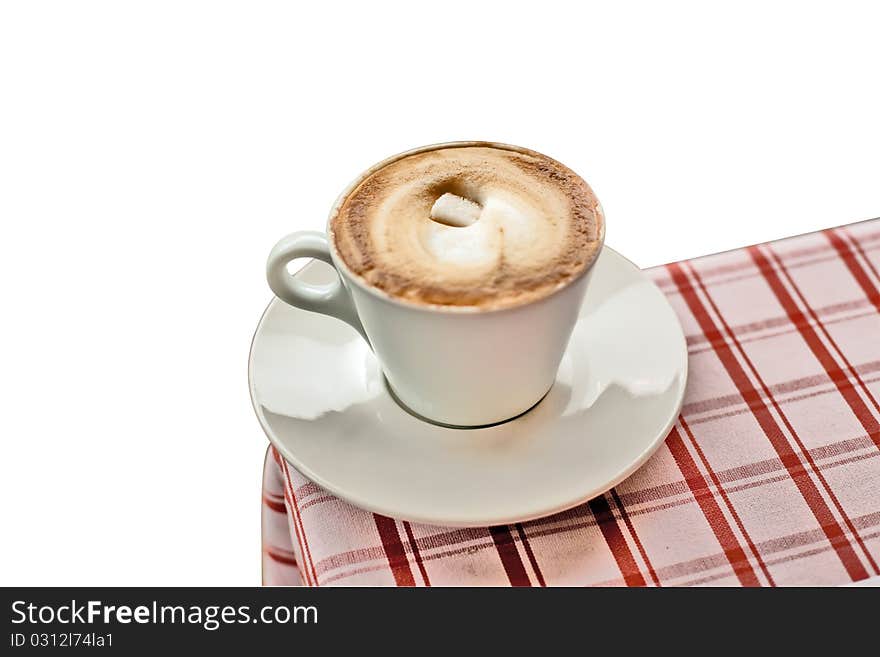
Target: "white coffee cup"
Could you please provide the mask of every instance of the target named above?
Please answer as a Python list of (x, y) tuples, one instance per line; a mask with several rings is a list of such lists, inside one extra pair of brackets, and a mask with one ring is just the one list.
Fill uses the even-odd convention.
[[(284, 237), (272, 250), (267, 261), (267, 280), (276, 297), (296, 307), (333, 316), (351, 325), (367, 340), (380, 363), (394, 396), (410, 411), (426, 419), (444, 425), (470, 427), (498, 423), (520, 415), (538, 403), (551, 387), (578, 315), (595, 261), (573, 280), (546, 296), (516, 307), (484, 310), (475, 308), (418, 304), (397, 299), (359, 279), (347, 266), (336, 250), (333, 238), (316, 231), (300, 231)], [(324, 287), (305, 283), (288, 273), (287, 264), (298, 258), (318, 258), (334, 267), (340, 278)], [(348, 196), (366, 176), (396, 160), (415, 153), (451, 146), (472, 145), (494, 146), (510, 150), (523, 150), (507, 145), (483, 142), (457, 142), (423, 147), (393, 156), (364, 172), (339, 197), (331, 210), (330, 221)], [(604, 237), (604, 220), (601, 224), (600, 244)]]

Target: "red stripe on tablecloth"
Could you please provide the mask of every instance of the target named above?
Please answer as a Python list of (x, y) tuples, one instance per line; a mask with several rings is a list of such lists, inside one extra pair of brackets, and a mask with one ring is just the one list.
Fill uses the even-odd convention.
[(412, 531), (411, 524), (407, 521), (403, 521), (403, 525), (413, 554), (417, 565), (424, 582), (425, 586), (431, 586), (419, 547)]
[(265, 553), (272, 559), (277, 562), (292, 566), (297, 566), (297, 563), (294, 557), (282, 554), (273, 548), (266, 548)]
[(295, 527), (298, 527), (297, 535), (300, 540), (300, 545), (306, 565), (301, 571), (306, 574), (307, 583), (309, 578), (314, 586), (319, 586), (317, 574), (306, 535), (297, 501), (296, 494), (295, 496), (286, 460), (282, 458), (280, 458), (281, 466), (287, 485), (288, 500), (292, 507)]
[[(696, 422), (694, 416), (715, 410), (722, 410), (742, 404), (742, 397), (737, 393), (686, 403), (681, 413), (691, 418), (691, 423)], [(816, 374), (797, 378), (769, 386), (772, 393), (776, 396), (781, 396), (807, 389), (822, 387), (831, 382), (826, 374)], [(860, 376), (880, 372), (880, 360), (857, 364), (853, 367)], [(821, 390), (810, 392), (809, 396), (837, 391), (833, 386), (831, 390)], [(878, 380), (865, 377), (868, 382)]]
[(769, 571), (757, 548), (746, 529), (740, 517), (730, 499), (728, 493), (723, 486), (717, 473), (712, 467), (708, 459), (699, 444), (683, 415), (680, 419), (680, 423), (701, 462), (719, 493), (728, 510), (746, 542), (748, 548), (756, 560), (770, 586), (775, 586), (774, 580)]
[[(291, 507), (291, 511), (290, 515), (293, 522), (294, 532), (302, 554), (305, 554), (304, 541), (296, 515), (298, 515), (293, 513), (294, 503), (289, 491), (293, 489), (289, 485), (289, 480), (285, 469), (284, 462), (277, 450), (273, 447), (271, 447), (273, 457), (284, 481), (283, 489), (285, 499)], [(308, 585), (312, 585), (308, 568), (301, 571), (304, 582)]]
[[(829, 551), (833, 549), (820, 529), (816, 528), (810, 532), (798, 532), (759, 543), (761, 551), (768, 557), (767, 563), (771, 566), (793, 562)], [(665, 578), (677, 580), (675, 586), (689, 586), (706, 583), (729, 577), (729, 571), (707, 575), (702, 574), (718, 568), (712, 564), (720, 558), (724, 558), (722, 554), (702, 555), (695, 559), (676, 563), (660, 569), (660, 574)], [(609, 586), (620, 585), (620, 578), (597, 582), (599, 586)], [(872, 532), (864, 535), (870, 539), (880, 537), (880, 532)], [(789, 552), (781, 556), (772, 556), (783, 552)], [(822, 543), (818, 547), (812, 548), (816, 543)], [(690, 579), (681, 579), (685, 577), (693, 577)], [(819, 537), (813, 535), (818, 533)]]
[(531, 586), (531, 583), (513, 537), (508, 527), (503, 526), (490, 526), (489, 531), (503, 566), (511, 585), (515, 587)]
[[(305, 554), (303, 536), (298, 521), (295, 517), (292, 517), (296, 538), (302, 552)], [(314, 585), (311, 575), (308, 569), (304, 569), (302, 572), (306, 585), (310, 586)], [(285, 498), (292, 509), (294, 505), (289, 493), (285, 488)], [(291, 517), (296, 515), (291, 510)]]
[[(666, 443), (672, 455), (710, 527), (738, 579), (743, 586), (760, 586), (760, 582), (745, 553), (712, 493), (705, 479), (685, 446), (677, 429), (673, 428)], [(754, 546), (749, 546), (756, 552)]]
[[(867, 297), (880, 313), (880, 294), (861, 265), (853, 252), (844, 240), (836, 233), (834, 229), (823, 231)], [(862, 256), (869, 265), (873, 269), (866, 255), (861, 251), (861, 247), (858, 243), (854, 241), (856, 248), (860, 251)]]
[[(867, 250), (863, 246), (861, 242), (863, 240), (855, 238), (847, 232), (843, 232), (849, 239), (851, 243), (851, 247), (862, 257), (865, 266), (872, 272), (875, 279), (880, 281), (880, 274), (867, 254)], [(875, 298), (880, 296), (880, 293), (875, 294)]]
[[(762, 271), (766, 277), (771, 276), (777, 287), (771, 282), (771, 288), (809, 346), (862, 425), (880, 449), (880, 424), (851, 384), (847, 375), (838, 365), (834, 357), (821, 341), (815, 331), (806, 319), (777, 277), (769, 262), (765, 262)], [(778, 256), (770, 250), (771, 255), (782, 273), (815, 323), (859, 385), (876, 410), (880, 411), (880, 406), (856, 369), (846, 357), (843, 351), (810, 307), (802, 293)], [(763, 254), (756, 249), (752, 257), (764, 258)]]
[(264, 505), (271, 509), (272, 511), (280, 513), (286, 513), (286, 509), (283, 503), (273, 500), (268, 497), (264, 495), (263, 500)]
[(312, 506), (318, 505), (326, 502), (337, 501), (340, 499), (336, 496), (327, 494), (319, 497), (313, 497), (304, 502), (300, 496), (300, 511), (307, 509)]
[(629, 515), (623, 503), (616, 490), (614, 488), (609, 491), (615, 504), (648, 570), (649, 575), (657, 588), (662, 586), (656, 572), (636, 531)]
[[(706, 416), (696, 417), (691, 420), (691, 424), (697, 424), (704, 423), (735, 416), (750, 412), (750, 408), (746, 407), (718, 413)], [(832, 383), (832, 388), (816, 390), (799, 395), (788, 396), (782, 400), (783, 405), (812, 398), (831, 394), (838, 392)], [(871, 383), (880, 381), (880, 377), (875, 377), (866, 379), (866, 383)], [(870, 442), (871, 437), (866, 436)], [(848, 385), (853, 388), (853, 383)]]
[(530, 544), (522, 523), (516, 523), (515, 527), (521, 542), (525, 550), (530, 563), (538, 581), (539, 586), (546, 587), (546, 582)]
[(415, 587), (415, 580), (409, 562), (394, 519), (374, 513), (373, 517), (380, 537), (385, 554), (395, 580), (396, 586)]
[[(791, 446), (760, 395), (750, 382), (748, 377), (728, 344), (694, 289), (687, 286), (688, 278), (681, 266), (674, 263), (666, 266), (676, 283), (681, 285), (682, 296), (694, 317), (715, 348), (715, 352), (756, 419), (763, 432), (786, 468), (805, 501), (833, 546), (851, 579), (855, 580), (867, 577), (867, 572), (814, 483), (792, 450)], [(765, 394), (785, 423), (793, 438), (800, 443), (778, 404), (718, 310), (701, 281), (696, 271), (692, 269), (695, 280), (718, 316), (725, 330), (739, 350), (758, 380)], [(805, 448), (800, 444), (801, 451), (806, 452)]]
[[(880, 424), (851, 384), (849, 380), (821, 339), (786, 288), (768, 258), (756, 247), (750, 247), (749, 252), (775, 296), (798, 331), (873, 442), (880, 448)], [(878, 567), (846, 512), (822, 474), (816, 467), (808, 451), (804, 450), (805, 456), (826, 490), (832, 502), (864, 553), (875, 573), (880, 573)], [(814, 315), (813, 318), (852, 374), (856, 377), (864, 390), (876, 404), (869, 390), (831, 336)], [(782, 272), (809, 312), (809, 306), (794, 281), (787, 273), (781, 261), (771, 252)]]
[(306, 482), (304, 483), (295, 490), (299, 501), (303, 502), (309, 497), (316, 494), (326, 494), (326, 491), (313, 482), (306, 480)]
[(625, 539), (604, 495), (600, 495), (589, 502), (588, 505), (596, 520), (602, 534), (615, 560), (627, 586), (646, 586), (646, 582)]
[[(769, 565), (775, 565), (788, 563), (820, 554), (822, 554), (832, 549), (832, 546), (826, 544), (817, 548), (803, 551), (794, 555), (773, 559), (769, 561)], [(703, 577), (683, 581), (678, 584), (683, 587), (696, 586), (710, 583), (721, 578), (716, 575), (711, 575)], [(867, 535), (869, 539), (880, 536), (880, 532)]]
[[(732, 330), (743, 340), (743, 336), (772, 329), (783, 329), (786, 333), (794, 330), (788, 318), (784, 315), (777, 315), (768, 318), (739, 324), (731, 325)], [(817, 315), (821, 316), (842, 314), (849, 311), (855, 311), (867, 308), (869, 314), (873, 315), (874, 311), (867, 299), (855, 299), (813, 308)], [(709, 343), (703, 333), (685, 335), (685, 340), (689, 347), (703, 343)]]
[[(743, 335), (740, 331), (738, 327), (732, 327), (735, 332), (741, 336), (740, 340), (742, 344), (746, 344), (793, 333), (796, 329), (784, 318), (787, 328), (778, 331), (759, 334), (748, 337)], [(864, 305), (868, 306), (867, 310), (863, 312), (846, 316), (830, 318), (823, 321), (823, 325), (828, 326), (852, 321), (875, 315), (876, 311), (865, 301)], [(706, 345), (692, 348), (689, 346), (688, 351), (689, 355), (702, 353), (711, 349), (711, 345)], [(822, 312), (817, 312), (817, 315), (821, 316)]]

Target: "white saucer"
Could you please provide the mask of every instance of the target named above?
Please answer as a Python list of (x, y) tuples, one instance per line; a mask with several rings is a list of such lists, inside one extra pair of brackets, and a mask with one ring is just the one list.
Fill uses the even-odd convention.
[[(389, 395), (378, 363), (362, 338), (349, 325), (327, 316), (298, 310), (274, 298), (264, 313), (253, 340), (249, 365), (250, 392), (256, 414), (270, 441), (291, 464), (312, 481), (357, 506), (392, 517), (445, 526), (484, 526), (524, 521), (567, 509), (607, 491), (641, 466), (665, 439), (679, 412), (687, 379), (687, 350), (679, 321), (663, 295), (637, 267), (606, 246), (597, 262), (583, 308), (552, 390), (533, 410), (509, 422), (481, 429), (451, 429), (423, 422), (402, 409)], [(297, 274), (314, 283), (328, 282), (335, 274), (323, 263), (311, 263)]]

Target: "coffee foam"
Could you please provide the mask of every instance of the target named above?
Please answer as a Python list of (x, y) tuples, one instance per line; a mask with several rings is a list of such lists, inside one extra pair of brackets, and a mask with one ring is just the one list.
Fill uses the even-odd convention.
[(486, 145), (443, 147), (407, 155), (372, 172), (349, 193), (331, 219), (330, 231), (337, 250), (347, 266), (367, 284), (405, 301), (420, 304), (490, 308), (510, 307), (545, 296), (583, 272), (596, 258), (604, 231), (604, 218), (599, 203), (588, 184), (565, 166), (539, 153)]

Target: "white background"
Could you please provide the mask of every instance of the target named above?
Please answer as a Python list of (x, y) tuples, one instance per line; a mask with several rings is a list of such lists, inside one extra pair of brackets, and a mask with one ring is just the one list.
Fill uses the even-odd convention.
[(529, 146), (569, 164), (592, 184), (608, 213), (608, 243), (643, 267), (880, 215), (880, 87), (878, 83), (877, 12), (869, 4), (753, 3), (631, 3), (483, 2), (438, 3), (6, 2), (0, 6), (0, 265), (2, 283), (0, 457), (0, 584), (258, 584), (260, 476), (266, 442), (247, 399), (246, 362), (251, 334), (270, 296), (263, 277), (264, 259), (275, 240), (296, 228), (322, 229), (329, 206), (344, 185), (372, 162), (416, 145), (456, 139), (489, 139)]

